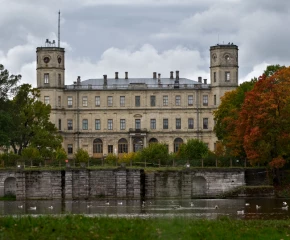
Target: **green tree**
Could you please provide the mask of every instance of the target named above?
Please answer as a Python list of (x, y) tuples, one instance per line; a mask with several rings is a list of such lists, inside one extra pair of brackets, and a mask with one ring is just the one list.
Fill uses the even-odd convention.
[(187, 142), (187, 143), (181, 145), (178, 152), (178, 156), (183, 159), (189, 159), (187, 160), (197, 159), (201, 159), (207, 156), (207, 155), (209, 151), (208, 146), (202, 141), (198, 139), (189, 139)]
[(29, 160), (32, 167), (34, 161), (37, 165), (38, 164), (41, 162), (42, 158), (38, 149), (34, 147), (30, 146), (22, 150), (22, 154), (21, 155), (24, 160)]
[(76, 162), (83, 163), (87, 163), (90, 157), (89, 156), (88, 152), (85, 150), (81, 148), (80, 149), (79, 148), (75, 154), (74, 153), (74, 158)]
[(167, 144), (159, 143), (152, 143), (147, 147), (142, 149), (142, 150), (139, 154), (138, 159), (140, 159), (140, 161), (153, 163), (157, 164), (161, 163), (162, 164), (166, 164), (167, 161), (169, 156), (168, 149), (166, 145)]
[(22, 84), (18, 90), (16, 95), (12, 101), (11, 108), (9, 111), (9, 114), (13, 120), (11, 123), (11, 126), (9, 134), (9, 142), (15, 153), (21, 155), (22, 150), (30, 145), (38, 148), (44, 157), (51, 157), (52, 152), (61, 146), (62, 138), (58, 133), (57, 129), (54, 124), (51, 123), (49, 117), (51, 109), (50, 105), (46, 105), (38, 100), (40, 96), (39, 90), (33, 88), (28, 84)]
[(10, 100), (17, 88), (17, 84), (21, 78), (21, 75), (10, 75), (8, 70), (4, 69), (4, 65), (0, 64), (0, 146), (5, 146), (3, 147), (8, 148), (10, 144), (9, 140), (10, 132), (12, 128), (13, 117), (9, 114), (9, 110), (11, 109), (11, 100)]
[(62, 161), (63, 163), (67, 158), (67, 154), (64, 148), (62, 147), (58, 147), (54, 153), (55, 159), (59, 164), (60, 166)]

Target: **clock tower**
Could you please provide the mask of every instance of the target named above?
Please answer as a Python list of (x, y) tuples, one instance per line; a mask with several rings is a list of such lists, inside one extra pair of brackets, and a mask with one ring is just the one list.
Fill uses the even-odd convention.
[(64, 48), (56, 47), (55, 45), (55, 41), (50, 42), (47, 38), (45, 43), (45, 47), (38, 47), (36, 51), (37, 57), (37, 86), (39, 89), (44, 88), (63, 88), (65, 84), (65, 65), (64, 58), (65, 52)]

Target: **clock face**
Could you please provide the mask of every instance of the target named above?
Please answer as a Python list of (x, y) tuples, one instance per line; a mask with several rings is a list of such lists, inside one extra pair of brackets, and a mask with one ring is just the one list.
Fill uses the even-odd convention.
[(43, 60), (46, 64), (47, 63), (50, 61), (50, 58), (48, 57), (44, 57)]
[(60, 64), (62, 60), (61, 57), (58, 57), (58, 63)]

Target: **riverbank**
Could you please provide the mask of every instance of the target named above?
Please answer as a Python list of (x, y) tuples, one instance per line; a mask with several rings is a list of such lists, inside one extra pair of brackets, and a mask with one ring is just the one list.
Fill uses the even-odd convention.
[(135, 218), (86, 217), (82, 215), (68, 215), (61, 217), (46, 216), (38, 217), (25, 216), (19, 217), (0, 217), (0, 239), (33, 239), (121, 239), (131, 240), (140, 239), (222, 239), (251, 239), (260, 240), (283, 239), (289, 238), (290, 233), (289, 220), (251, 220), (245, 221), (237, 220), (233, 220), (223, 217), (218, 220), (193, 220), (190, 218), (152, 218), (147, 219)]

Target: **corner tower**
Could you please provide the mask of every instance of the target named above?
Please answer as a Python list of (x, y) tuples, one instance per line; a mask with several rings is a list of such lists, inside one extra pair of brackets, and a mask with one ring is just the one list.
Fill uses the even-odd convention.
[(65, 71), (65, 52), (64, 48), (56, 47), (54, 40), (52, 43), (47, 39), (44, 47), (38, 47), (36, 51), (37, 57), (37, 87), (41, 89), (42, 88), (63, 88), (65, 84), (65, 75), (64, 77)]
[(231, 88), (232, 87), (236, 88), (238, 85), (238, 47), (232, 43), (227, 44), (218, 45), (210, 47), (210, 58), (211, 56), (210, 65), (210, 69), (211, 87), (227, 87)]

